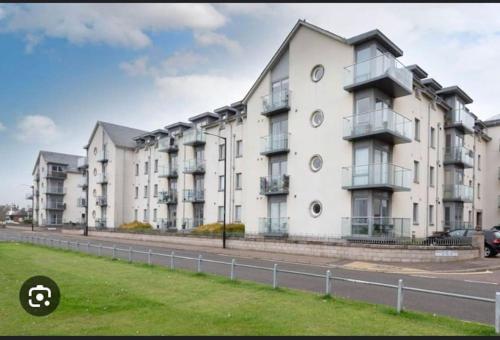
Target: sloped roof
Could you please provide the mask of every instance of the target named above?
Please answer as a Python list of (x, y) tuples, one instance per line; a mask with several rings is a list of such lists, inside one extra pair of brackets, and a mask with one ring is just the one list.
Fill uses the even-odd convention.
[(450, 86), (442, 89), (436, 92), (439, 95), (445, 96), (450, 95), (456, 95), (461, 98), (464, 102), (465, 104), (469, 104), (473, 102), (473, 99), (464, 92), (460, 87), (455, 85), (456, 86)]
[(403, 55), (402, 49), (400, 48), (379, 30), (375, 29), (347, 39), (347, 43), (351, 45), (358, 45), (371, 40), (376, 40), (380, 44), (385, 47), (388, 51), (396, 57), (399, 57)]
[(136, 146), (135, 137), (149, 133), (148, 131), (132, 128), (124, 126), (101, 121), (97, 121), (93, 131), (85, 148), (88, 148), (93, 137), (99, 125), (103, 127), (104, 131), (106, 132), (113, 143), (116, 147), (129, 148), (133, 148)]
[(33, 175), (37, 164), (39, 164), (40, 156), (44, 156), (43, 157), (47, 163), (63, 164), (68, 166), (68, 170), (73, 171), (77, 171), (78, 163), (78, 159), (86, 157), (84, 156), (69, 154), (60, 153), (49, 151), (43, 151), (43, 150), (39, 152), (32, 174), (33, 172)]

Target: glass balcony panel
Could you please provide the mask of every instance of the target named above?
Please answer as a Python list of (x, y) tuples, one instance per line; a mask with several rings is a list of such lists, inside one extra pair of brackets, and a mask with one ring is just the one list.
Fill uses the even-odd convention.
[(184, 145), (204, 144), (206, 140), (206, 136), (203, 132), (203, 131), (196, 129), (189, 129), (191, 130), (186, 130), (183, 135), (183, 141)]
[(280, 89), (273, 90), (271, 94), (262, 97), (262, 114), (268, 116), (277, 113), (283, 112), (289, 110), (290, 106), (290, 101), (291, 91), (287, 88), (278, 88)]
[(289, 179), (290, 179), (289, 175), (284, 175), (280, 176), (260, 177), (260, 192), (262, 195), (275, 194), (287, 194), (289, 191)]
[(453, 110), (445, 116), (445, 126), (452, 126), (463, 127), (464, 132), (472, 133), (475, 124), (475, 120), (467, 108), (461, 106), (461, 108)]
[(472, 202), (473, 196), (473, 188), (469, 186), (462, 184), (455, 184), (451, 185), (443, 185), (443, 200), (448, 201), (453, 201)]
[(266, 155), (274, 154), (284, 152), (288, 152), (289, 150), (288, 142), (289, 138), (288, 134), (278, 134), (276, 135), (271, 135), (265, 136), (261, 138), (261, 154)]
[(267, 217), (259, 219), (259, 233), (263, 235), (276, 236), (283, 236), (288, 234), (289, 219), (288, 217), (278, 218), (272, 218)]
[(406, 191), (410, 190), (411, 170), (395, 165), (387, 163), (382, 163), (378, 164), (372, 164), (349, 167), (342, 168), (342, 185), (344, 189), (371, 188), (384, 188), (396, 191)]
[(175, 141), (175, 139), (173, 142), (171, 137), (165, 137), (158, 140), (158, 152), (173, 152), (178, 151), (178, 145)]
[(455, 146), (453, 147), (445, 148), (444, 155), (444, 164), (460, 164), (467, 168), (473, 167), (474, 161), (474, 155), (473, 151), (466, 148), (462, 146)]
[(381, 217), (367, 216), (357, 216), (353, 217), (346, 217), (342, 218), (342, 238), (411, 238), (411, 218), (405, 218)]
[(185, 161), (184, 168), (184, 172), (187, 173), (201, 173), (205, 172), (205, 160), (202, 160), (193, 159)]

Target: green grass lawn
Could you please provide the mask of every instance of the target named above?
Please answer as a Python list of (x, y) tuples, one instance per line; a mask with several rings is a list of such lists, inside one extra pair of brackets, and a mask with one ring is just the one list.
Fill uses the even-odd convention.
[[(163, 267), (134, 264), (65, 251), (12, 243), (0, 243), (0, 335), (241, 335), (359, 335), (363, 334), (380, 335), (494, 335), (494, 327), (420, 313), (408, 312), (396, 315), (393, 308), (337, 298), (331, 299), (310, 293), (285, 289), (274, 290), (269, 286), (246, 282), (232, 282), (225, 278), (209, 275), (200, 275), (177, 270), (173, 271)], [(58, 283), (62, 296), (58, 309), (53, 313), (44, 317), (31, 316), (21, 308), (18, 298), (18, 294), (21, 284), (32, 275), (47, 275)]]

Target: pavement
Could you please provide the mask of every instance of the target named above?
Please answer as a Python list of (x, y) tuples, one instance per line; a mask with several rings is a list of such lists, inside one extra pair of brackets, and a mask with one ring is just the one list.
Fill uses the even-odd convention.
[[(9, 227), (0, 230), (0, 234), (14, 234), (33, 235), (61, 240), (80, 241), (82, 245), (87, 242), (126, 249), (131, 248), (146, 252), (150, 249), (156, 254), (169, 254), (174, 250), (176, 255), (194, 258), (201, 254), (203, 259), (230, 262), (234, 258), (238, 264), (270, 268), (276, 263), (280, 270), (312, 273), (325, 275), (326, 270), (330, 270), (335, 277), (397, 285), (399, 279), (403, 280), (405, 287), (411, 287), (494, 299), (496, 292), (500, 292), (500, 257), (450, 263), (414, 264), (391, 264), (355, 261), (318, 257), (207, 247), (193, 246), (156, 242), (136, 241), (103, 237), (75, 235), (49, 231), (39, 231), (32, 233), (30, 228), (17, 227), (13, 229)], [(490, 324), (494, 324), (494, 304), (490, 303), (459, 298), (405, 291), (404, 302), (404, 309), (422, 311), (455, 317), (465, 320), (476, 321)], [(332, 289), (334, 295), (358, 300), (395, 306), (396, 300), (396, 290), (392, 288), (335, 280)], [(324, 294), (326, 279), (280, 272), (278, 278), (280, 286)], [(247, 267), (237, 267), (236, 278), (269, 284), (272, 284), (272, 274), (269, 270)], [(226, 276), (230, 274), (228, 265), (203, 261), (203, 271)], [(176, 267), (196, 271), (196, 261), (184, 259), (176, 259)], [(154, 264), (169, 266), (170, 258), (162, 256), (153, 256)], [(134, 261), (147, 261), (146, 255), (134, 254)], [(117, 257), (128, 259), (128, 251), (117, 251)], [(97, 253), (97, 249), (91, 247), (91, 252)], [(107, 254), (102, 254), (107, 256), (111, 255), (109, 249)]]

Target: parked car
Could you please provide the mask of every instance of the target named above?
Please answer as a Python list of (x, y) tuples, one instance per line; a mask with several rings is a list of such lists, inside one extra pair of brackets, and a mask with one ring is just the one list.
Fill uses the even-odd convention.
[(500, 231), (496, 230), (486, 230), (484, 231), (485, 243), (485, 257), (492, 257), (497, 255), (500, 251)]
[(500, 225), (496, 225), (498, 226), (494, 226), (490, 229), (492, 230), (495, 230), (500, 231)]

